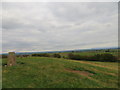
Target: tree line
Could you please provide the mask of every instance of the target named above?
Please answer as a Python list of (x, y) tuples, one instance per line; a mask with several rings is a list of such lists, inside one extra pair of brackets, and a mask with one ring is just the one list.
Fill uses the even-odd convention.
[[(30, 56), (35, 57), (48, 57), (61, 58), (69, 59), (74, 60), (80, 60), (93, 61), (109, 62), (115, 62), (120, 61), (117, 59), (119, 58), (111, 54), (107, 53), (100, 54), (96, 54), (92, 56), (85, 56), (87, 55), (83, 56), (71, 53), (67, 53), (69, 54), (67, 56), (63, 56), (58, 53), (51, 54), (47, 53), (34, 53), (36, 54), (28, 55), (21, 55), (23, 56), (19, 55), (15, 55), (18, 57), (26, 57)], [(2, 55), (2, 58), (7, 58), (7, 55)]]

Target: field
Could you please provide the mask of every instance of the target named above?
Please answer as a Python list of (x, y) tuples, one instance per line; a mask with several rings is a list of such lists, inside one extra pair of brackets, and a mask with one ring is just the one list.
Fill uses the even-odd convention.
[[(16, 66), (8, 67), (3, 66), (2, 68), (2, 83), (3, 88), (118, 88), (118, 63), (116, 62), (105, 62), (87, 61), (79, 61), (61, 58), (43, 57), (24, 57), (22, 58), (17, 58), (17, 64)], [(6, 63), (6, 59), (3, 59), (3, 65)], [(64, 54), (66, 53), (62, 53), (60, 54)]]
[[(87, 51), (79, 52), (75, 51), (71, 52), (61, 52), (59, 53), (60, 55), (65, 57), (70, 53), (71, 53), (83, 56), (92, 56), (98, 54), (102, 54), (106, 53), (111, 54), (115, 56), (119, 56), (117, 55), (120, 54), (120, 49), (108, 49), (108, 50), (102, 49), (104, 50), (99, 50)], [(50, 53), (51, 55), (55, 53)], [(110, 50), (108, 51), (110, 52), (105, 52), (107, 51)]]

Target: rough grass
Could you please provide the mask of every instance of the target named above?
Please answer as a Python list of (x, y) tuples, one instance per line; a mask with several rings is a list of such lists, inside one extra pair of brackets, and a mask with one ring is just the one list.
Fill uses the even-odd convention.
[[(76, 61), (64, 59), (60, 58), (61, 59), (56, 58), (42, 57), (26, 57), (24, 58), (17, 58), (17, 61), (18, 65), (10, 67), (5, 67), (4, 65), (2, 69), (3, 78), (2, 76), (3, 83), (2, 81), (3, 88), (117, 88), (118, 86), (118, 64), (114, 62), (101, 62), (83, 61)], [(89, 73), (88, 75), (80, 74), (80, 73), (84, 72)], [(3, 59), (3, 63), (5, 64), (6, 63), (6, 59)], [(93, 74), (90, 74), (91, 73)]]

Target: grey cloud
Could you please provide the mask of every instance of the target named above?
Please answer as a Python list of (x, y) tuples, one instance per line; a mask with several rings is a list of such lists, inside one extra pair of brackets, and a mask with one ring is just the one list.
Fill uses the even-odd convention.
[(3, 6), (3, 27), (2, 25), (3, 31), (3, 51), (6, 52), (11, 50), (20, 51), (34, 51), (55, 50), (76, 49), (88, 48), (101, 47), (108, 47), (117, 46), (118, 33), (117, 26), (117, 3), (87, 3), (76, 3), (72, 2), (62, 3), (48, 3), (50, 2), (44, 3), (17, 3), (11, 2), (13, 3), (4, 3)]
[(11, 29), (15, 29), (23, 27), (26, 27), (26, 25), (24, 25), (24, 24), (17, 21), (9, 20), (11, 21), (5, 21), (5, 23), (3, 19), (2, 28), (3, 28), (7, 30)]

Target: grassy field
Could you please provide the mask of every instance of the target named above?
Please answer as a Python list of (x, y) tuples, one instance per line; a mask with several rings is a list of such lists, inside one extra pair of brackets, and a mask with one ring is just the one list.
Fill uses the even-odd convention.
[[(111, 54), (115, 56), (119, 56), (117, 55), (120, 54), (120, 50), (118, 49), (119, 50), (116, 49), (114, 50), (110, 50), (109, 52), (105, 52), (105, 50), (95, 51), (91, 51), (77, 52), (66, 52), (58, 53), (62, 56), (67, 57), (68, 54), (71, 53), (83, 56), (92, 56), (98, 54), (102, 54), (106, 53)], [(50, 53), (51, 55), (55, 53)]]
[[(118, 63), (112, 62), (104, 62), (86, 61), (79, 61), (71, 60), (60, 58), (61, 59), (56, 58), (44, 57), (26, 57), (22, 58), (17, 58), (17, 62), (18, 64), (16, 66), (8, 67), (3, 66), (2, 69), (3, 78), (2, 76), (3, 83), (2, 81), (3, 87), (4, 88), (117, 88), (118, 86)], [(6, 62), (6, 59), (3, 59), (3, 64), (7, 63)]]

